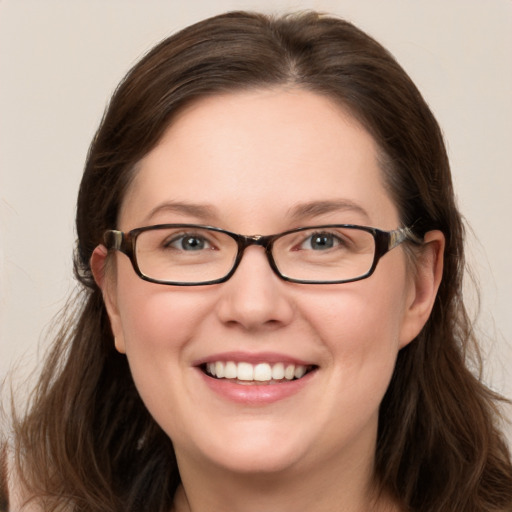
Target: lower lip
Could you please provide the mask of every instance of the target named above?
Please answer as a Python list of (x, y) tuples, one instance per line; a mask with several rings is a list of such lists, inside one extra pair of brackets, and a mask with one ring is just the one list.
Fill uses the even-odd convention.
[(200, 370), (198, 370), (207, 386), (218, 395), (230, 401), (242, 404), (251, 405), (265, 405), (277, 402), (290, 397), (300, 392), (313, 379), (316, 369), (310, 372), (300, 379), (274, 384), (241, 384), (229, 379), (217, 379), (209, 376)]

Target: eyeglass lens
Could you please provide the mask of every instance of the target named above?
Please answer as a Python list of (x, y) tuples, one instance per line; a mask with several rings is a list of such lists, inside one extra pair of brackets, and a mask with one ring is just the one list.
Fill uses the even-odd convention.
[[(222, 279), (231, 271), (237, 259), (238, 245), (235, 239), (227, 233), (194, 226), (186, 227), (170, 227), (146, 230), (139, 233), (136, 242), (136, 258), (140, 271), (148, 278), (160, 281), (191, 283), (196, 283)], [(372, 266), (375, 254), (375, 241), (371, 232), (351, 227), (323, 227), (291, 232), (276, 238), (272, 247), (272, 256), (276, 266), (282, 275), (291, 279), (307, 281), (338, 281), (355, 279), (366, 274)]]

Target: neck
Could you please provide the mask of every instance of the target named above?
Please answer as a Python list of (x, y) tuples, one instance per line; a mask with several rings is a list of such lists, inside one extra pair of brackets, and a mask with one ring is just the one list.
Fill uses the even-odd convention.
[(399, 512), (398, 508), (389, 497), (382, 494), (378, 495), (373, 484), (373, 463), (362, 463), (360, 460), (341, 469), (333, 470), (328, 462), (322, 470), (313, 470), (306, 468), (301, 470), (293, 469), (267, 474), (241, 474), (212, 468), (204, 464), (192, 467), (186, 464), (179, 467), (183, 482), (176, 494), (173, 512), (206, 512), (212, 510), (219, 512), (290, 512), (367, 512)]

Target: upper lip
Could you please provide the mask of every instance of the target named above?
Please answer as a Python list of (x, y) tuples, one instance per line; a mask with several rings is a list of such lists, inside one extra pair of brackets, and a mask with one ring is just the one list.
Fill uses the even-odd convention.
[(213, 354), (197, 360), (193, 361), (193, 366), (198, 366), (219, 361), (223, 361), (244, 362), (252, 364), (265, 363), (273, 364), (280, 363), (309, 366), (314, 365), (313, 362), (287, 355), (274, 352), (263, 352), (255, 353), (239, 351), (232, 351), (228, 352), (225, 352)]

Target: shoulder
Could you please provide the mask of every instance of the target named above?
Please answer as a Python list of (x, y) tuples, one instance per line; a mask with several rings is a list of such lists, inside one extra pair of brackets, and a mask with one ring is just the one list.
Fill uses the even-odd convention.
[[(20, 480), (19, 475), (14, 462), (14, 458), (12, 452), (6, 451), (4, 462), (4, 473), (3, 478), (5, 482), (4, 485), (6, 493), (6, 505), (5, 512), (43, 512), (43, 509), (33, 501), (29, 499), (30, 497), (23, 487)], [(3, 508), (0, 512), (4, 512)]]

